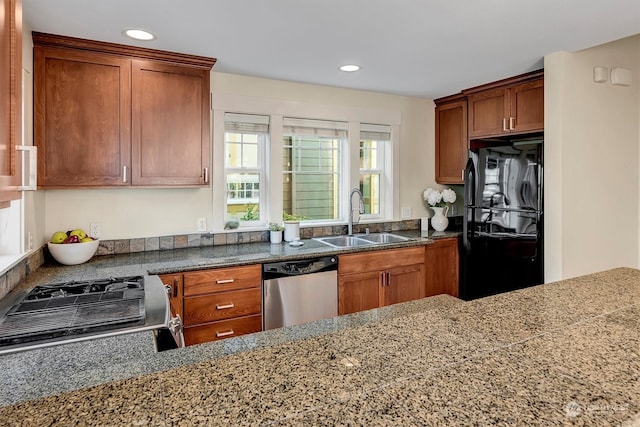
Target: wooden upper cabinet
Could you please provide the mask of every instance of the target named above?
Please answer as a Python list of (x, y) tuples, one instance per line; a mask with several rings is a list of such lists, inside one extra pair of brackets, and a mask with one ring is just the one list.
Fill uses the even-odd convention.
[(544, 130), (544, 81), (542, 79), (531, 82), (520, 84), (512, 88), (510, 92), (511, 100), (511, 113), (514, 118), (514, 125), (512, 131), (520, 133), (525, 132), (541, 131)]
[(436, 101), (435, 116), (435, 126), (436, 134), (435, 141), (436, 171), (436, 182), (444, 184), (463, 184), (463, 173), (465, 168), (468, 155), (467, 120), (467, 99), (459, 99), (454, 101), (442, 102)]
[(183, 187), (208, 185), (210, 142), (210, 116), (209, 75), (215, 59), (33, 32), (34, 48), (34, 116), (35, 144), (39, 146), (39, 186), (47, 188), (73, 188), (131, 186)]
[(8, 207), (11, 200), (19, 199), (21, 195), (18, 189), (21, 179), (21, 162), (17, 150), (17, 146), (22, 145), (21, 119), (22, 99), (22, 6), (20, 0), (0, 0), (0, 100), (2, 104), (0, 111), (0, 208)]
[(473, 95), (468, 97), (469, 115), (469, 138), (491, 135), (497, 135), (508, 132), (508, 118), (510, 113), (509, 102), (509, 91), (505, 89), (498, 89)]
[(544, 130), (544, 82), (542, 78), (542, 72), (535, 72), (463, 91), (468, 97), (469, 118), (468, 129), (468, 135), (470, 139), (540, 131)]
[(173, 66), (154, 61), (134, 60), (132, 74), (133, 127), (132, 132), (132, 185), (205, 185), (208, 178), (209, 156), (209, 70)]
[(129, 185), (125, 168), (130, 165), (131, 85), (131, 62), (121, 57), (37, 45), (34, 49), (35, 78), (34, 135), (39, 152), (38, 171), (39, 185), (45, 187), (68, 186), (120, 186)]

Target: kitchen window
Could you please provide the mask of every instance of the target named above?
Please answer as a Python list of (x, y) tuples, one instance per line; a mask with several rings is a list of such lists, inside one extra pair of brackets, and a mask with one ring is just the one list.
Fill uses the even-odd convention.
[(360, 131), (360, 167), (359, 171), (360, 175), (359, 188), (363, 195), (365, 207), (365, 214), (370, 218), (378, 218), (383, 216), (383, 202), (389, 179), (386, 173), (386, 166), (385, 157), (391, 141), (391, 133), (390, 126), (367, 124), (361, 124)]
[(258, 225), (264, 223), (261, 219), (266, 218), (266, 195), (263, 189), (265, 179), (266, 149), (269, 137), (269, 116), (230, 113), (226, 113), (224, 138), (226, 201), (226, 219), (240, 221), (242, 226)]
[(304, 220), (315, 221), (336, 220), (340, 218), (341, 182), (343, 144), (347, 144), (348, 123), (305, 119), (283, 118), (283, 183), (282, 196), (284, 213), (298, 217)]

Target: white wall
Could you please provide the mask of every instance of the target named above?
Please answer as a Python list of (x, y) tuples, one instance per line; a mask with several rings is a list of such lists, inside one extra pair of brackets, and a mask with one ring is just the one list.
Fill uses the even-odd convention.
[[(640, 92), (638, 83), (640, 78), (640, 35), (574, 53), (560, 52), (545, 57), (545, 276), (546, 282), (577, 276), (620, 266), (639, 267), (639, 202)], [(623, 67), (633, 71), (633, 84), (628, 88), (593, 82), (593, 69), (595, 67)]]
[[(212, 224), (212, 193), (210, 189), (107, 189), (103, 190), (44, 190), (46, 209), (45, 239), (56, 230), (65, 230), (78, 227), (88, 229), (90, 222), (101, 222), (102, 238), (109, 239), (144, 237), (196, 232), (197, 217), (207, 217), (207, 223)], [(401, 115), (399, 205), (411, 208), (412, 218), (430, 215), (420, 199), (423, 188), (434, 185), (434, 106), (431, 100), (272, 80), (218, 73), (214, 71), (211, 79), (213, 96), (221, 94), (259, 97), (343, 107), (375, 108), (396, 111)], [(212, 167), (221, 167), (220, 161), (214, 157)]]

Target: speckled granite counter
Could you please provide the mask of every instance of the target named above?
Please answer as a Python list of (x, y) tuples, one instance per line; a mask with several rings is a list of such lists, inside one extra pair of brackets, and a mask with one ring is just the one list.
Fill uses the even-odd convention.
[[(179, 352), (156, 353), (151, 333), (143, 332), (24, 352), (8, 355), (0, 355), (0, 365), (4, 369), (0, 377), (0, 406), (71, 390), (199, 362), (214, 357), (248, 349), (242, 340), (228, 339), (219, 346), (204, 346), (192, 347)], [(62, 266), (56, 263), (45, 264), (29, 276), (12, 292), (0, 301), (0, 316), (6, 312), (34, 286), (73, 279), (78, 280), (135, 275), (155, 274), (293, 259), (307, 258), (322, 255), (429, 244), (434, 239), (459, 236), (457, 232), (429, 232), (428, 236), (419, 231), (393, 231), (414, 239), (406, 243), (340, 250), (312, 240), (305, 240), (302, 247), (292, 247), (286, 244), (250, 243), (94, 257), (90, 262), (76, 266)], [(392, 315), (404, 312), (392, 309)]]
[[(194, 362), (167, 370), (0, 408), (0, 425), (208, 425), (331, 425), (455, 425), (640, 425), (640, 270), (623, 268), (467, 302), (444, 295), (294, 327), (270, 331), (160, 354), (156, 363), (170, 369), (175, 353), (190, 354)], [(93, 372), (113, 369), (99, 364), (104, 361), (79, 352), (77, 366)], [(26, 365), (22, 372), (13, 372), (14, 366), (3, 365), (3, 375), (20, 376), (30, 371)]]

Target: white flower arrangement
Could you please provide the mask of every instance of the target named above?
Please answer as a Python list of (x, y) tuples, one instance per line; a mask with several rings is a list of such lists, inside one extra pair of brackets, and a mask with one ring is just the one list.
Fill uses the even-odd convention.
[(444, 207), (456, 201), (456, 194), (453, 190), (449, 189), (445, 189), (440, 192), (431, 188), (427, 188), (423, 193), (423, 197), (426, 202), (433, 207)]

